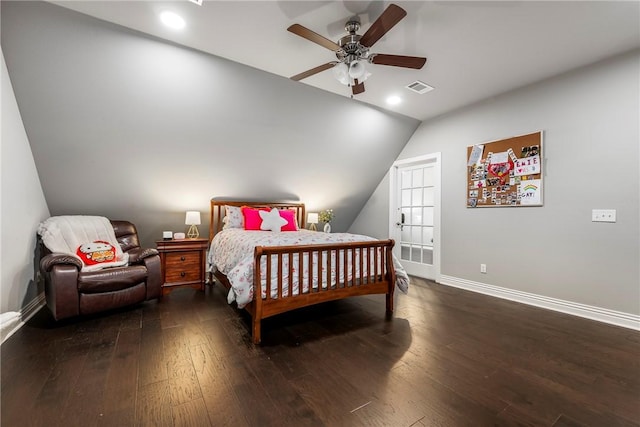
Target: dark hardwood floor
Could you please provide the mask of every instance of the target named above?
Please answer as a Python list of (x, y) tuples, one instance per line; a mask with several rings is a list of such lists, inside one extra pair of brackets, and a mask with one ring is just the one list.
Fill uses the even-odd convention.
[(415, 279), (408, 295), (397, 293), (394, 319), (385, 321), (383, 296), (359, 297), (310, 307), (263, 321), (263, 345), (251, 345), (246, 314), (227, 305), (220, 284), (203, 291), (177, 289), (162, 300), (104, 315), (55, 323), (45, 307), (1, 346), (1, 426), (27, 426), (411, 426), (640, 426), (640, 333)]

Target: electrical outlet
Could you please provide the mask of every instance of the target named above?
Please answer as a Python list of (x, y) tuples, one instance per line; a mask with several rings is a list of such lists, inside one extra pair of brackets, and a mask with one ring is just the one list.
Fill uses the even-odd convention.
[(616, 210), (598, 209), (592, 209), (592, 222), (609, 222), (616, 223)]
[(487, 268), (486, 264), (480, 264), (480, 272), (486, 274), (487, 272)]

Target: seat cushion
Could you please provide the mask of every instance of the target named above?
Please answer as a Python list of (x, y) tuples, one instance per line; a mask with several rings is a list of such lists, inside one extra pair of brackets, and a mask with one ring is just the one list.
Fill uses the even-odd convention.
[(145, 281), (147, 277), (147, 268), (143, 265), (134, 265), (134, 266), (111, 268), (92, 272), (81, 272), (78, 276), (78, 290), (82, 293), (98, 293), (118, 291), (129, 288)]
[(79, 312), (83, 315), (101, 312), (112, 309), (139, 303), (145, 300), (146, 290), (146, 286), (142, 283), (117, 292), (91, 293), (81, 293), (79, 301)]

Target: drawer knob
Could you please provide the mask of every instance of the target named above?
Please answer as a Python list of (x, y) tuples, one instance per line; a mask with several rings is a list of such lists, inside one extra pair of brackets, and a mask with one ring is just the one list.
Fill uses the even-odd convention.
[(184, 277), (186, 273), (184, 272), (182, 272), (180, 273), (181, 277)]
[(185, 261), (185, 257), (183, 256), (181, 256), (181, 261)]

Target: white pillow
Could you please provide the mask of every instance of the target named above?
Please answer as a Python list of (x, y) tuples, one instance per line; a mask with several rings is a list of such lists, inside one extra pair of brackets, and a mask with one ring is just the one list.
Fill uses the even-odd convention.
[(243, 221), (243, 216), (240, 207), (225, 205), (225, 216), (223, 220), (224, 224), (223, 229), (234, 228), (244, 228)]
[(259, 214), (262, 219), (262, 223), (260, 227), (261, 230), (270, 231), (280, 232), (282, 227), (283, 226), (288, 224), (287, 220), (281, 217), (278, 209), (274, 207), (269, 211), (260, 210)]

